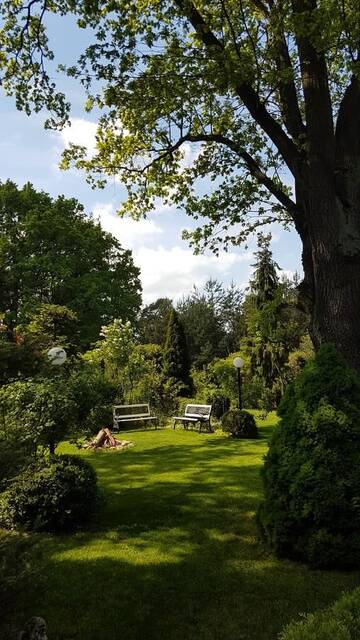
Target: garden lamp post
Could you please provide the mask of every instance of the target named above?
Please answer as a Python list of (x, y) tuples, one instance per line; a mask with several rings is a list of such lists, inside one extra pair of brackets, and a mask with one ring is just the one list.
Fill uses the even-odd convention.
[[(66, 351), (61, 347), (54, 347), (49, 350), (47, 354), (50, 365), (55, 366), (59, 366), (63, 365), (66, 360), (67, 356)], [(52, 438), (49, 444), (50, 455), (53, 457), (55, 453), (55, 444)]]
[(237, 371), (237, 375), (238, 395), (238, 409), (241, 410), (242, 408), (242, 385), (241, 370), (243, 366), (244, 362), (243, 361), (240, 357), (236, 357), (233, 361), (233, 364)]

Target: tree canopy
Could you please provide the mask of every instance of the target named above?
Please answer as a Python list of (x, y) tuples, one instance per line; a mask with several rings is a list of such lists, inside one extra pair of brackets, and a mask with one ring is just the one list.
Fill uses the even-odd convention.
[(131, 252), (123, 249), (115, 238), (102, 230), (99, 224), (84, 213), (82, 205), (74, 199), (67, 199), (61, 196), (53, 200), (47, 193), (37, 192), (29, 183), (20, 189), (13, 183), (9, 181), (0, 185), (0, 311), (5, 314), (4, 321), (11, 333), (18, 324), (31, 322), (38, 309), (44, 309), (43, 305), (59, 305), (67, 307), (78, 316), (81, 343), (88, 344), (96, 339), (101, 326), (119, 316), (125, 321), (135, 319), (141, 303), (139, 271), (134, 265)]

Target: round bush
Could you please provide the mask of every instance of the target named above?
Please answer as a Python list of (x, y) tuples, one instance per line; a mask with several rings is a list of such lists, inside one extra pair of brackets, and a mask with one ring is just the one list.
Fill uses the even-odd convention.
[(212, 405), (212, 414), (218, 419), (222, 418), (222, 417), (230, 408), (230, 400), (227, 396), (223, 395), (215, 395), (208, 398), (207, 402)]
[(356, 372), (348, 367), (332, 346), (326, 345), (321, 348), (313, 362), (309, 363), (287, 391), (279, 409), (281, 420), (272, 439), (263, 470), (265, 500), (259, 510), (258, 519), (263, 535), (278, 555), (301, 560), (317, 567), (350, 568), (360, 567), (360, 378)]
[(222, 427), (223, 431), (228, 432), (235, 438), (248, 438), (253, 439), (258, 437), (258, 432), (254, 416), (245, 410), (229, 410), (224, 415), (222, 419)]
[(11, 485), (0, 497), (0, 526), (11, 529), (22, 529), (34, 531), (60, 532), (73, 530), (88, 520), (97, 503), (97, 480), (95, 471), (90, 464), (78, 457), (65, 455), (57, 457), (54, 462), (47, 461), (29, 466)]

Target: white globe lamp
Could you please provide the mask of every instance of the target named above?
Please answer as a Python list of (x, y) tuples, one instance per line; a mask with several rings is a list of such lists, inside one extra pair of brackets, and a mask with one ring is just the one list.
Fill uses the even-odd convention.
[(242, 387), (241, 370), (244, 364), (244, 363), (241, 357), (235, 357), (233, 361), (233, 364), (236, 369), (237, 373), (238, 398), (238, 409), (242, 411)]
[(60, 347), (52, 347), (48, 352), (48, 358), (51, 365), (53, 365), (57, 366), (61, 365), (65, 362), (67, 357), (66, 353), (64, 349)]

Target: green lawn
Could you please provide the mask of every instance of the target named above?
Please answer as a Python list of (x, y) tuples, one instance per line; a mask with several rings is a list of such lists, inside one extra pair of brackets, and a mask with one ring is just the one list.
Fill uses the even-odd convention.
[[(17, 603), (18, 623), (34, 614), (43, 616), (49, 623), (49, 640), (273, 640), (285, 624), (301, 612), (312, 611), (333, 601), (344, 591), (359, 585), (360, 574), (312, 571), (301, 565), (275, 559), (258, 539), (254, 516), (261, 494), (260, 468), (274, 417), (261, 426), (261, 438), (257, 441), (233, 441), (221, 436), (167, 429), (129, 432), (122, 435), (135, 443), (134, 448), (120, 453), (102, 452), (81, 454), (94, 464), (106, 502), (92, 531), (67, 537), (35, 536), (31, 554), (38, 559), (39, 575)], [(72, 445), (62, 445), (61, 452), (76, 452)]]

